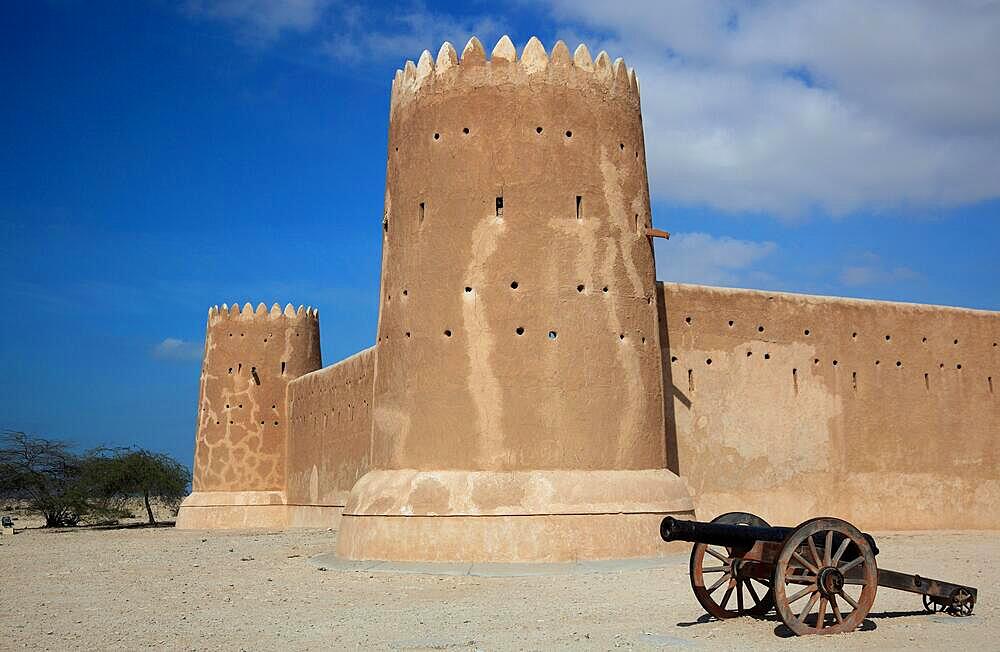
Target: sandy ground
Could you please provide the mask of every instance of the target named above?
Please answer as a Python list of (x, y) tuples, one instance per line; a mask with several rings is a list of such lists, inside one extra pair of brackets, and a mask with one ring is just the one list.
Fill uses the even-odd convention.
[(788, 638), (780, 621), (743, 619), (721, 622), (706, 619), (688, 587), (686, 554), (672, 555), (664, 568), (603, 573), (523, 577), (479, 577), (322, 570), (308, 558), (334, 550), (336, 533), (327, 531), (259, 532), (202, 532), (160, 528), (28, 530), (0, 540), (0, 649), (218, 649), (233, 650), (373, 648), (388, 649), (593, 649), (678, 647), (712, 649), (904, 649), (1000, 649), (1000, 615), (992, 586), (1000, 579), (1000, 532), (963, 532), (886, 534), (879, 536), (879, 566), (977, 586), (981, 593), (975, 616), (965, 618), (924, 614), (918, 596), (882, 589), (863, 631), (828, 637)]

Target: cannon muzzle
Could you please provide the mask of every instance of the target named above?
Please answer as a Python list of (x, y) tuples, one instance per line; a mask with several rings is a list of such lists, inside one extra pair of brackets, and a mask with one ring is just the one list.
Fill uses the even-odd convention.
[(660, 527), (661, 538), (665, 541), (682, 541), (735, 548), (750, 549), (757, 541), (782, 542), (792, 530), (792, 528), (780, 527), (763, 527), (682, 520), (667, 516), (662, 521)]

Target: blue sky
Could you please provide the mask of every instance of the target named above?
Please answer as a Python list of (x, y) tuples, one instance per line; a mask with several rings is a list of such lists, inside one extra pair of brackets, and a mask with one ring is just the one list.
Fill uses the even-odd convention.
[(307, 304), (319, 307), (325, 365), (373, 343), (375, 333), (389, 86), (396, 67), (448, 39), (460, 47), (475, 33), (490, 47), (507, 32), (520, 48), (535, 34), (550, 48), (557, 37), (626, 58), (640, 76), (655, 225), (677, 234), (670, 242), (656, 244), (661, 279), (1000, 309), (1000, 72), (1000, 15), (995, 6), (887, 2), (856, 8), (847, 3), (617, 3), (559, 0), (537, 3), (405, 3), (395, 6), (332, 0), (241, 0), (113, 3), (68, 1), (6, 4), (0, 14), (0, 243), (0, 298), (7, 307), (0, 329), (0, 426), (78, 442), (145, 446), (191, 461), (201, 345), (208, 306), (226, 301)]

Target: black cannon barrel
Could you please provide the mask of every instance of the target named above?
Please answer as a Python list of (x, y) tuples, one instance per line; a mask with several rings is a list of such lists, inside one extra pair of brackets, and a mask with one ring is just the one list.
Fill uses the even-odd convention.
[(751, 548), (757, 541), (782, 542), (793, 529), (785, 527), (764, 527), (703, 522), (678, 519), (668, 516), (662, 520), (660, 527), (661, 538), (665, 541), (682, 541), (739, 548)]
[[(764, 527), (683, 520), (668, 516), (661, 521), (660, 530), (661, 537), (665, 542), (680, 541), (737, 548), (750, 549), (757, 541), (783, 543), (787, 537), (796, 528), (786, 527)], [(877, 555), (879, 551), (874, 539), (870, 534), (862, 533), (870, 544), (873, 554)], [(835, 546), (839, 546), (843, 536), (836, 532), (834, 538)], [(853, 543), (847, 552), (857, 554)]]

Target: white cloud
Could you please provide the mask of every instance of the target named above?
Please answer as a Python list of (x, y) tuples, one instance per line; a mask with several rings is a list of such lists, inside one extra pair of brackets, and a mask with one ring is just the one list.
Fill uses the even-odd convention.
[(325, 39), (321, 49), (333, 59), (352, 64), (366, 62), (392, 61), (400, 68), (406, 59), (416, 60), (425, 48), (436, 56), (438, 47), (447, 39), (460, 51), (471, 36), (477, 36), (485, 45), (502, 33), (502, 29), (498, 21), (488, 16), (477, 16), (460, 18), (428, 11), (420, 5), (408, 10), (383, 12), (350, 10), (350, 20), (341, 21), (340, 29)]
[(759, 242), (734, 239), (729, 237), (716, 237), (703, 233), (673, 233), (668, 241), (656, 240), (657, 277), (665, 281), (730, 286), (742, 286), (768, 279), (765, 275), (753, 268), (756, 264), (776, 251), (777, 244), (767, 241)]
[(153, 357), (162, 360), (177, 360), (181, 361), (196, 360), (200, 360), (203, 352), (203, 344), (199, 343), (189, 342), (181, 339), (168, 337), (153, 347), (152, 352)]
[(581, 24), (600, 35), (596, 40), (614, 56), (623, 55), (640, 75), (652, 189), (657, 196), (738, 212), (766, 211), (790, 217), (814, 209), (836, 214), (895, 206), (923, 209), (951, 206), (1000, 196), (1000, 68), (1000, 3), (973, 2), (857, 2), (826, 0), (776, 3), (688, 2), (638, 1), (612, 4), (602, 0), (550, 0), (554, 16), (570, 24)]
[(839, 280), (844, 286), (855, 287), (877, 285), (891, 285), (904, 282), (920, 280), (924, 277), (918, 272), (906, 266), (888, 266), (883, 264), (879, 256), (870, 252), (861, 255), (862, 260), (857, 263), (845, 267), (839, 274)]
[(186, 12), (192, 17), (218, 20), (229, 23), (236, 27), (244, 38), (252, 42), (263, 44), (273, 41), (286, 32), (306, 32), (314, 28), (320, 21), (325, 10), (331, 6), (333, 0), (188, 0), (185, 6)]
[[(862, 210), (902, 209), (923, 214), (1000, 195), (1000, 53), (1000, 1), (885, 0), (877, 3), (846, 0), (734, 1), (662, 0), (548, 0), (556, 35), (584, 38), (595, 54), (601, 47), (633, 64), (640, 75), (651, 187), (655, 197), (735, 212), (763, 212), (791, 218), (814, 211), (837, 215)], [(420, 0), (382, 8), (352, 0), (188, 0), (188, 14), (227, 22), (249, 39), (266, 44), (287, 33), (299, 33), (309, 48), (342, 63), (399, 63), (449, 39), (459, 50), (470, 35), (478, 35), (488, 50), (507, 25), (486, 13), (431, 10)]]

